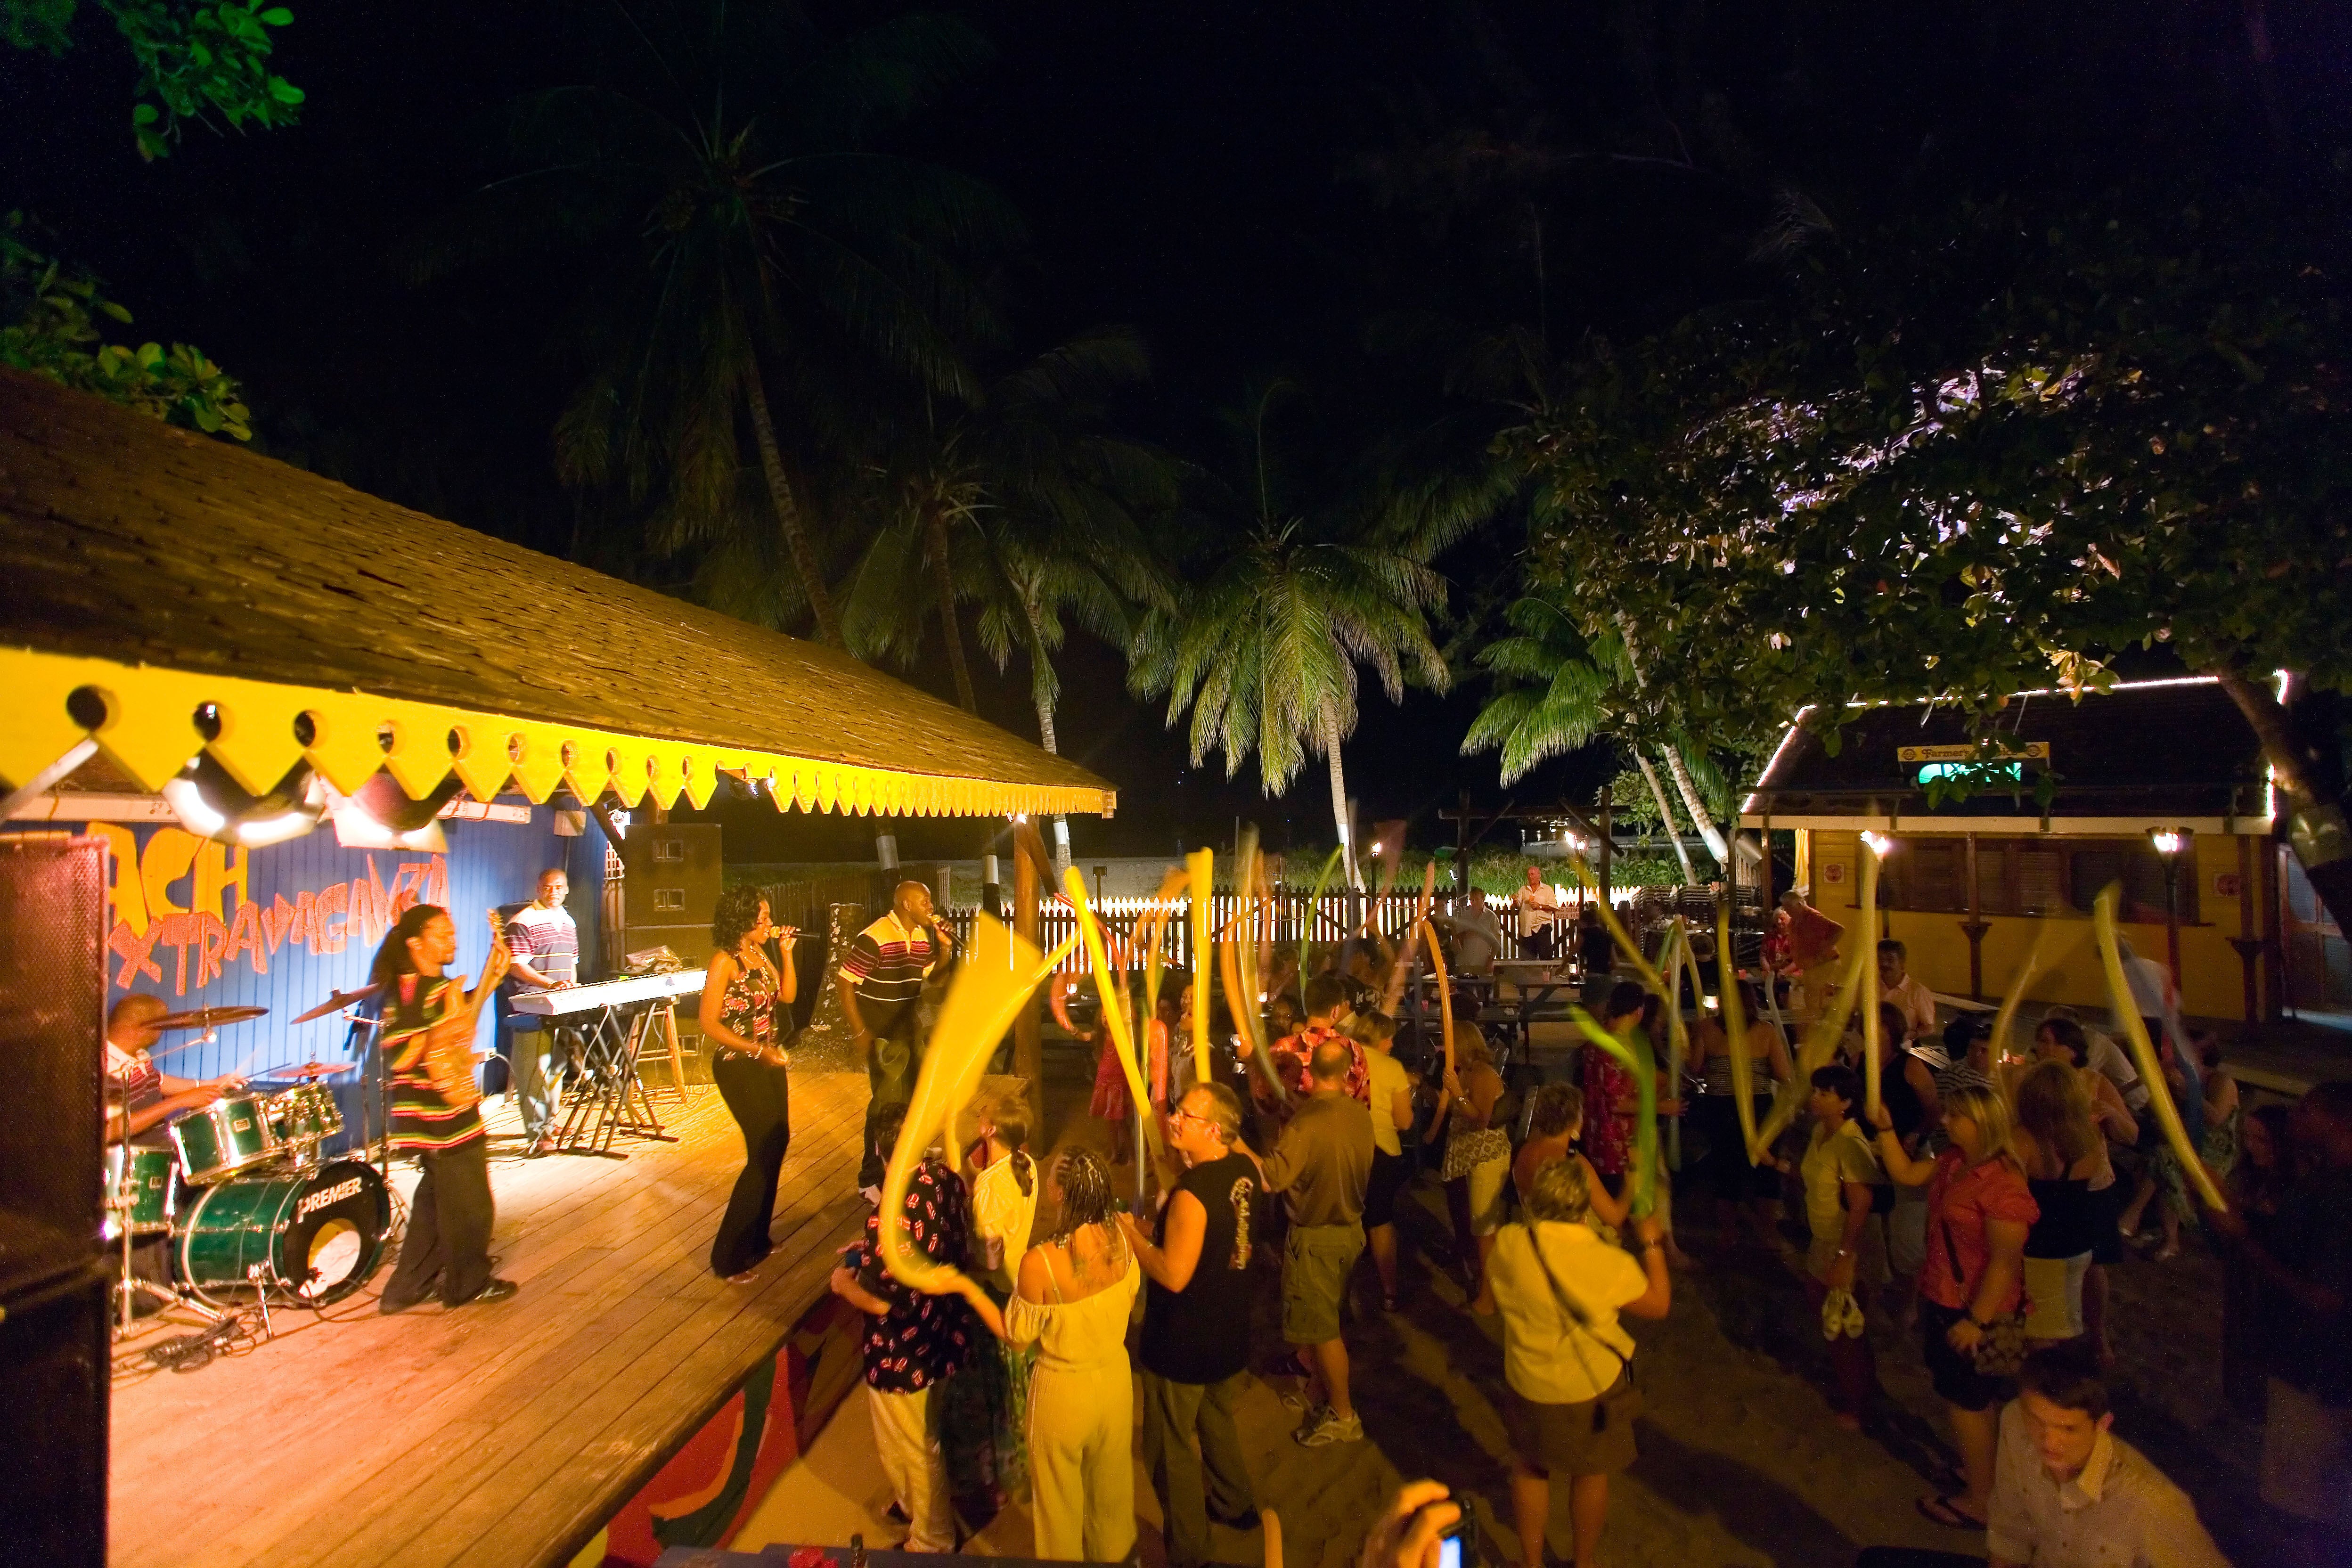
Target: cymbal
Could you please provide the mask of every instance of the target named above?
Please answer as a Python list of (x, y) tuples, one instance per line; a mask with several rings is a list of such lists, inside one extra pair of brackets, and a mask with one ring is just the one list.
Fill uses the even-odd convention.
[(356, 1062), (328, 1064), (313, 1060), (298, 1066), (272, 1069), (266, 1076), (280, 1079), (294, 1079), (307, 1081), (356, 1069), (360, 1064)]
[(268, 1007), (242, 1005), (208, 1007), (167, 1015), (150, 1020), (149, 1026), (162, 1030), (173, 1030), (192, 1028), (209, 1029), (223, 1025), (246, 1021), (268, 1015)]
[(327, 1001), (301, 1014), (290, 1020), (292, 1024), (306, 1023), (342, 1010), (357, 1003), (373, 998), (381, 990), (381, 986), (371, 985), (348, 993), (334, 991)]

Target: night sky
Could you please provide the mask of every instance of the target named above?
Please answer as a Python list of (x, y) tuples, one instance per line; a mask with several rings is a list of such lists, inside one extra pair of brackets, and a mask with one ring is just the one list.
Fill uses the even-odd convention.
[[(1553, 337), (1637, 331), (1764, 284), (1745, 249), (1781, 192), (1795, 186), (1834, 209), (1883, 208), (1927, 181), (1994, 186), (2127, 175), (2175, 158), (2250, 178), (2279, 173), (2276, 125), (2341, 111), (2345, 27), (2328, 6), (2248, 4), (1961, 7), (1895, 5), (1195, 4), (1157, 6), (1010, 0), (956, 6), (996, 44), (999, 59), (908, 128), (899, 148), (993, 181), (1024, 215), (1033, 240), (1001, 282), (1022, 341), (1036, 344), (1099, 322), (1134, 324), (1155, 352), (1156, 385), (1122, 414), (1126, 428), (1201, 460), (1222, 460), (1229, 440), (1215, 416), (1255, 376), (1298, 380), (1297, 440), (1339, 454), (1446, 412), (1436, 371), (1369, 350), (1375, 322), (1422, 310), (1488, 325), (1538, 315)], [(0, 208), (24, 206), (138, 315), (134, 333), (194, 342), (246, 384), (262, 449), (450, 520), (561, 554), (572, 552), (580, 511), (552, 473), (548, 434), (566, 390), (548, 278), (483, 270), (419, 289), (400, 281), (392, 258), (493, 170), (502, 109), (520, 92), (579, 78), (590, 4), (294, 4), (274, 63), (310, 95), (299, 127), (240, 136), (192, 130), (174, 156), (142, 166), (129, 138), (130, 63), (90, 6), (62, 63), (0, 50)], [(1253, 761), (1227, 785), (1219, 757), (1194, 770), (1159, 711), (1125, 697), (1123, 659), (1075, 630), (1063, 657), (1062, 749), (1119, 785), (1117, 821), (1076, 824), (1078, 853), (1158, 853), (1228, 836), (1236, 813), (1265, 823), (1274, 841), (1329, 839), (1326, 784), (1317, 761), (1281, 803), (1261, 798)], [(1369, 687), (1346, 763), (1367, 819), (1414, 815), (1417, 840), (1451, 839), (1432, 814), (1463, 787), (1499, 803), (1495, 760), (1454, 753), (1485, 689), (1464, 658), (1453, 697), (1414, 693), (1397, 710)], [(1508, 595), (1515, 549), (1505, 528), (1442, 560), (1457, 588), (1440, 641), (1475, 635)], [(768, 858), (864, 854), (871, 826), (786, 821), (736, 851)], [(1419, 205), (1397, 170), (1452, 137), (1471, 194), (1444, 211)], [(1592, 794), (1615, 763), (1591, 752), (1542, 769), (1516, 790), (1522, 803)], [(1024, 666), (1002, 677), (978, 662), (983, 715), (1034, 738)], [(1540, 163), (1541, 256), (1519, 228), (1512, 171)], [(912, 833), (908, 853), (970, 853), (970, 827)], [(937, 658), (908, 679), (949, 696)], [(896, 7), (816, 7), (854, 22)]]

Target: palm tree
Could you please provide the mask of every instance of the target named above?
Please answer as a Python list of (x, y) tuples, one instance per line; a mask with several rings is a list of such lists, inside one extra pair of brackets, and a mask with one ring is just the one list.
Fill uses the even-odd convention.
[(1243, 494), (1238, 540), (1178, 615), (1149, 616), (1135, 647), (1129, 681), (1139, 696), (1168, 696), (1171, 726), (1189, 708), (1192, 762), (1221, 751), (1231, 778), (1254, 751), (1266, 795), (1284, 793), (1313, 752), (1326, 759), (1335, 822), (1351, 889), (1364, 886), (1352, 850), (1341, 747), (1358, 721), (1358, 665), (1370, 666), (1391, 701), (1401, 701), (1407, 679), (1442, 692), (1451, 684), (1447, 665), (1429, 635), (1426, 616), (1444, 603), (1445, 583), (1428, 564), (1446, 534), (1348, 514), (1313, 521), (1278, 507), (1265, 421), (1285, 384), (1276, 383), (1252, 398), (1248, 428), (1253, 483)]
[[(1655, 744), (1681, 782), (1691, 774), (1673, 742), (1645, 742), (1638, 737), (1643, 717), (1622, 700), (1626, 688), (1641, 689), (1627, 645), (1619, 636), (1586, 637), (1565, 611), (1541, 597), (1516, 601), (1506, 613), (1512, 634), (1488, 643), (1477, 658), (1497, 679), (1498, 689), (1475, 720), (1462, 745), (1464, 754), (1499, 749), (1502, 782), (1509, 784), (1548, 758), (1575, 751), (1609, 733), (1619, 735), (1644, 779), (1687, 886), (1699, 881), (1672, 805), (1644, 744)], [(1686, 803), (1697, 795), (1695, 783), (1684, 793)]]
[[(986, 57), (986, 45), (961, 22), (911, 13), (828, 41), (795, 5), (668, 0), (635, 6), (611, 0), (620, 40), (599, 54), (607, 79), (541, 92), (521, 105), (512, 140), (522, 170), (487, 187), (472, 211), (432, 238), (418, 265), (427, 273), (479, 252), (551, 242), (588, 247), (593, 263), (580, 299), (589, 372), (557, 426), (558, 461), (568, 481), (623, 483), (635, 500), (658, 496), (654, 529), (661, 542), (721, 543), (749, 523), (775, 530), (822, 640), (845, 643), (808, 516), (806, 465), (840, 456), (878, 389), (908, 384), (954, 395), (971, 391), (956, 342), (986, 335), (989, 312), (959, 265), (1012, 240), (1019, 226), (1002, 199), (979, 182), (875, 150), (875, 140)], [(747, 430), (771, 515), (761, 521), (738, 503)]]
[(1016, 646), (1031, 656), (1042, 739), (1053, 750), (1052, 699), (1059, 688), (1046, 658), (1061, 640), (1058, 615), (1066, 608), (1122, 647), (1132, 634), (1129, 608), (1171, 603), (1169, 587), (1137, 520), (1138, 511), (1166, 511), (1175, 501), (1174, 468), (1164, 454), (1111, 431), (1108, 405), (1115, 394), (1149, 378), (1149, 357), (1139, 337), (1125, 328), (1086, 332), (1024, 362), (958, 405), (930, 397), (888, 447), (866, 492), (865, 511), (878, 523), (850, 584), (845, 618), (851, 648), (866, 658), (891, 655), (912, 664), (932, 623), (939, 625), (961, 705), (974, 711), (975, 701), (957, 605), (981, 605), (982, 644), (1002, 670)]

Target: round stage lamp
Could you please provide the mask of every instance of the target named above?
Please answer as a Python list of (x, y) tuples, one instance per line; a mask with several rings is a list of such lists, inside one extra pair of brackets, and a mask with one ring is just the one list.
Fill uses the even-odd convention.
[(163, 784), (161, 794), (184, 829), (206, 838), (253, 848), (283, 842), (310, 832), (320, 821), (325, 803), (310, 763), (298, 761), (270, 790), (257, 796), (247, 791), (208, 752), (198, 752), (176, 776)]

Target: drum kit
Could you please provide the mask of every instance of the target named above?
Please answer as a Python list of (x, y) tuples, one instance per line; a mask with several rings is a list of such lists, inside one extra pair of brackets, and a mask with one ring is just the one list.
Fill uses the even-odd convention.
[[(224, 1314), (249, 1306), (260, 1308), (265, 1326), (271, 1300), (320, 1309), (358, 1291), (381, 1266), (393, 1228), (393, 1194), (379, 1169), (361, 1159), (325, 1157), (324, 1149), (345, 1127), (342, 1112), (326, 1079), (359, 1066), (312, 1061), (269, 1075), (291, 1084), (272, 1093), (229, 1093), (169, 1123), (170, 1148), (118, 1143), (107, 1149), (104, 1237), (123, 1250), (117, 1338), (131, 1332), (137, 1294), (175, 1304), (188, 1301)], [(207, 1008), (156, 1019), (161, 1029), (201, 1028), (209, 1038), (218, 1026), (260, 1016), (266, 1008)], [(131, 1255), (135, 1246), (168, 1237), (168, 1284), (134, 1278)]]

